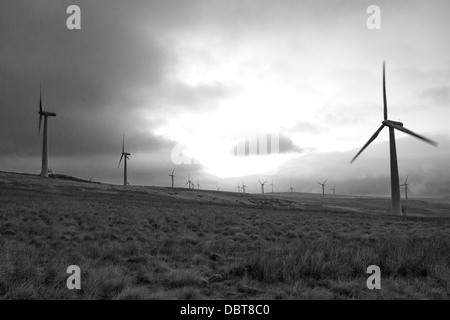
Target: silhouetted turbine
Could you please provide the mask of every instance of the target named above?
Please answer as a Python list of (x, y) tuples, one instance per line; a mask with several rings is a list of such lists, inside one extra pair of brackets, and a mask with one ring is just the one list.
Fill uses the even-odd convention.
[(326, 183), (328, 179), (327, 179), (322, 183), (316, 181), (318, 184), (322, 186), (323, 196), (325, 195), (325, 191), (324, 193), (325, 187), (325, 183)]
[(352, 164), (355, 160), (371, 142), (375, 140), (384, 127), (388, 126), (389, 130), (390, 158), (391, 184), (392, 214), (402, 215), (400, 195), (400, 188), (397, 159), (395, 137), (395, 129), (413, 136), (434, 146), (438, 146), (436, 142), (415, 133), (403, 127), (403, 123), (390, 120), (388, 120), (386, 91), (385, 74), (385, 61), (383, 61), (383, 101), (384, 119), (381, 126), (377, 130), (363, 147), (351, 161)]
[(174, 187), (174, 180), (175, 174), (174, 176), (175, 167), (172, 172), (173, 173), (168, 175), (171, 177), (172, 187), (173, 189)]
[(42, 105), (42, 101), (41, 88), (40, 90), (40, 97), (39, 110), (38, 115), (39, 113), (39, 135), (40, 133), (41, 124), (42, 120), (42, 117), (44, 117), (44, 130), (43, 139), (42, 160), (42, 166), (40, 176), (44, 177), (48, 177), (48, 125), (47, 120), (49, 116), (51, 117), (55, 117), (56, 113), (44, 111)]
[(244, 189), (248, 186), (245, 185), (243, 181), (242, 182), (242, 190), (245, 195), (246, 190), (245, 192), (246, 189)]
[(122, 160), (123, 158), (124, 160), (124, 186), (128, 185), (127, 180), (127, 160), (129, 160), (129, 157), (127, 156), (131, 155), (130, 153), (126, 153), (124, 147), (124, 133), (123, 136), (123, 141), (122, 152), (120, 160), (118, 166), (119, 167)]
[(264, 185), (267, 181), (266, 180), (263, 184), (260, 180), (258, 180), (261, 185), (262, 196), (263, 194), (264, 196)]
[(409, 174), (406, 178), (405, 182), (403, 183), (405, 184), (400, 185), (400, 187), (403, 186), (405, 187), (405, 197), (407, 201), (408, 198), (408, 191), (410, 191), (408, 185), (407, 181), (409, 176)]

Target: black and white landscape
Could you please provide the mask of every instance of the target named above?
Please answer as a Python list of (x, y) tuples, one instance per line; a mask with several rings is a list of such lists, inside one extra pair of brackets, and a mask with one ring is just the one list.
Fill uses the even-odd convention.
[[(450, 74), (449, 1), (370, 1), (174, 0), (18, 1), (2, 0), (0, 10), (0, 299), (448, 299), (450, 294)], [(381, 276), (381, 287), (371, 287), (372, 277)], [(80, 271), (81, 287), (70, 277)], [(380, 273), (366, 271), (374, 265)]]

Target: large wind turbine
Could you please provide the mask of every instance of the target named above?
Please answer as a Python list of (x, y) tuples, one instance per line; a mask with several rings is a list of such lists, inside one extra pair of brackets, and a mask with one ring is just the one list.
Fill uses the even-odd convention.
[(174, 176), (175, 167), (172, 172), (173, 173), (168, 175), (171, 177), (172, 187), (173, 189), (174, 187), (174, 180), (175, 174)]
[(389, 130), (390, 158), (391, 186), (392, 210), (392, 214), (402, 215), (400, 195), (400, 188), (397, 159), (395, 137), (395, 129), (406, 133), (435, 146), (437, 146), (436, 142), (415, 133), (403, 127), (403, 123), (390, 120), (388, 120), (386, 91), (385, 74), (385, 61), (383, 61), (383, 95), (384, 117), (382, 124), (363, 147), (351, 161), (352, 164), (355, 160), (371, 142), (375, 140), (384, 127), (388, 126)]
[(403, 182), (405, 183), (399, 186), (404, 186), (405, 188), (405, 197), (407, 201), (408, 198), (408, 191), (410, 191), (408, 185), (407, 181), (409, 176), (409, 174), (406, 178), (405, 182)]
[(120, 160), (118, 166), (119, 167), (122, 160), (123, 158), (124, 160), (124, 185), (125, 187), (128, 183), (127, 182), (127, 160), (129, 160), (129, 158), (128, 156), (132, 154), (125, 152), (124, 145), (124, 133), (123, 135), (123, 141), (122, 152)]
[(325, 195), (325, 191), (324, 193), (325, 187), (325, 183), (326, 183), (328, 179), (326, 179), (323, 183), (317, 182), (318, 184), (322, 186), (323, 196)]
[(266, 180), (263, 184), (260, 180), (258, 180), (261, 185), (262, 196), (263, 194), (264, 196), (264, 185), (267, 181)]
[(40, 96), (39, 113), (38, 111), (39, 117), (39, 135), (40, 133), (41, 124), (42, 120), (42, 117), (44, 117), (44, 130), (43, 139), (42, 160), (42, 167), (41, 171), (40, 176), (44, 177), (48, 177), (48, 129), (47, 120), (49, 116), (51, 117), (55, 117), (56, 113), (44, 111), (42, 107), (42, 101), (41, 88), (40, 91)]

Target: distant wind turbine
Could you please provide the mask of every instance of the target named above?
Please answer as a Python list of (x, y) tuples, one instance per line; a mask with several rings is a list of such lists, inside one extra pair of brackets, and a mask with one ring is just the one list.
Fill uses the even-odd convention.
[(199, 180), (197, 180), (197, 184), (196, 187), (197, 185), (197, 190), (200, 190), (200, 187)]
[(175, 174), (174, 176), (175, 167), (172, 172), (173, 173), (168, 175), (171, 177), (172, 188), (174, 188), (174, 180)]
[(244, 194), (245, 194), (246, 190), (245, 188), (247, 187), (242, 180), (242, 187), (241, 187)]
[(264, 196), (264, 186), (267, 181), (266, 180), (263, 184), (260, 180), (258, 180), (261, 185), (262, 196), (263, 194)]
[(217, 191), (220, 191), (221, 188), (217, 186), (216, 185)]
[(124, 133), (123, 135), (123, 141), (122, 152), (120, 160), (118, 166), (119, 167), (122, 160), (123, 158), (124, 160), (124, 186), (128, 185), (127, 180), (127, 160), (129, 160), (129, 158), (128, 156), (132, 154), (125, 152), (124, 145)]
[(385, 61), (383, 61), (383, 94), (384, 116), (382, 124), (363, 147), (351, 161), (352, 164), (355, 160), (371, 142), (375, 140), (384, 127), (388, 126), (389, 130), (390, 158), (391, 184), (392, 212), (393, 214), (402, 215), (400, 195), (400, 186), (399, 179), (397, 158), (395, 138), (395, 129), (404, 132), (432, 145), (437, 146), (436, 142), (415, 133), (403, 127), (403, 123), (390, 120), (388, 120), (386, 91), (385, 74)]
[(290, 186), (289, 190), (291, 193), (295, 191), (293, 187), (292, 186), (292, 182), (290, 182)]
[(190, 174), (188, 174), (188, 180), (186, 184), (185, 185), (185, 186), (188, 185), (188, 187), (190, 190), (192, 185), (193, 186), (194, 185), (191, 180), (190, 178)]
[(241, 187), (238, 181), (238, 184), (236, 188), (236, 191), (237, 189), (239, 194), (241, 191)]
[(407, 181), (409, 176), (409, 174), (406, 178), (405, 182), (403, 182), (405, 183), (399, 186), (404, 186), (405, 188), (405, 197), (407, 201), (408, 198), (408, 191), (410, 191), (408, 185)]
[(274, 187), (275, 185), (273, 183), (273, 179), (271, 183), (269, 186), (271, 186), (271, 192), (274, 193)]
[(325, 188), (325, 183), (326, 183), (328, 179), (327, 179), (322, 183), (316, 181), (318, 184), (322, 186), (323, 196), (325, 195), (325, 190), (324, 192)]
[(335, 195), (336, 184), (333, 186), (335, 187), (328, 189), (331, 190), (333, 191), (333, 195)]
[(40, 133), (41, 124), (42, 120), (42, 117), (44, 117), (44, 130), (43, 139), (42, 160), (42, 167), (41, 171), (40, 176), (44, 177), (48, 177), (48, 129), (47, 120), (49, 116), (51, 117), (55, 117), (57, 113), (44, 111), (42, 105), (42, 101), (41, 88), (40, 90), (40, 94), (39, 113), (38, 111), (39, 117), (39, 135)]

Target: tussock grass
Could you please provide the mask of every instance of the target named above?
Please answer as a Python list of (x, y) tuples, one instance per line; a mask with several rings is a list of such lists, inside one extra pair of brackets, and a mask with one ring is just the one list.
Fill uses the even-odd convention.
[[(450, 292), (450, 218), (377, 216), (329, 210), (323, 205), (309, 203), (304, 209), (272, 208), (270, 202), (260, 205), (236, 205), (235, 201), (224, 203), (194, 201), (144, 193), (137, 193), (117, 187), (106, 187), (98, 185), (87, 191), (70, 182), (59, 182), (50, 189), (16, 183), (1, 189), (0, 206), (0, 299), (275, 299), (448, 299)], [(380, 266), (382, 274), (382, 289), (370, 291), (366, 287), (367, 267), (372, 264)], [(67, 267), (74, 264), (80, 266), (82, 273), (81, 290), (67, 290)], [(54, 183), (37, 178), (29, 183)], [(244, 198), (253, 199), (251, 194)]]

